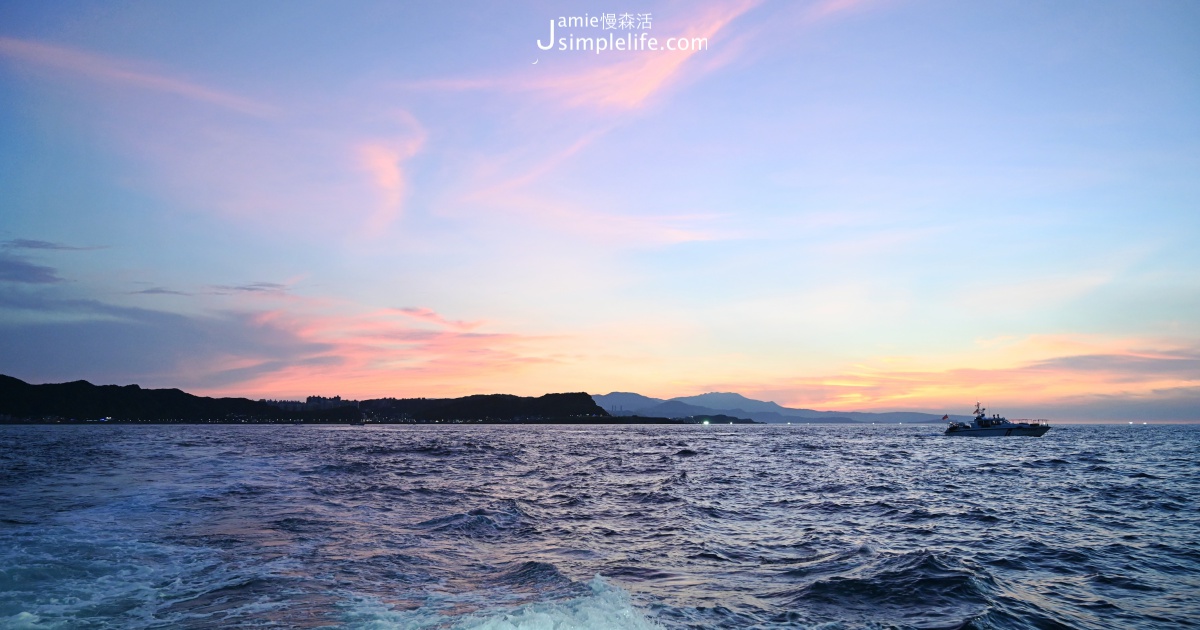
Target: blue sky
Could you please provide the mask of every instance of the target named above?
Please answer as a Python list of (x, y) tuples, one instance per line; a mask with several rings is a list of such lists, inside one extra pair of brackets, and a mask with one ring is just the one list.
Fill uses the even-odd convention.
[[(361, 397), (623, 390), (664, 397), (722, 390), (817, 409), (961, 410), (981, 398), (996, 408), (1052, 417), (1195, 419), (1200, 398), (1200, 224), (1200, 8), (1188, 2), (939, 2), (827, 0), (816, 2), (641, 3), (637, 6), (469, 3), (1, 3), (0, 19), (0, 372), (37, 382), (85, 379), (228, 395)], [(582, 52), (538, 49), (552, 19), (586, 13), (650, 14), (653, 37), (704, 38), (703, 50)], [(570, 36), (605, 35), (603, 29), (567, 29)]]

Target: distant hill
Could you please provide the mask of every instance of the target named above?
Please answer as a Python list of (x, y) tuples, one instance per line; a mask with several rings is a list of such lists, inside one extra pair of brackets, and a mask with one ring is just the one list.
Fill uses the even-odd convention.
[(547, 394), (537, 398), (498, 394), (446, 399), (377, 399), (360, 402), (347, 401), (345, 406), (321, 410), (287, 411), (263, 402), (239, 398), (212, 398), (192, 395), (177, 389), (144, 389), (136, 385), (121, 386), (111, 385), (97, 386), (83, 380), (68, 383), (33, 385), (12, 377), (0, 375), (0, 422), (244, 422), (344, 422), (361, 420), (422, 422), (444, 420), (461, 420), (491, 422), (602, 422), (611, 417), (585, 393)]
[(669, 417), (680, 417), (706, 415), (717, 415), (713, 408), (687, 404), (676, 400), (669, 400), (640, 411), (638, 415), (655, 415)]
[(97, 420), (107, 418), (126, 420), (224, 421), (247, 418), (270, 419), (281, 417), (283, 412), (262, 402), (239, 398), (214, 398), (194, 396), (177, 389), (143, 389), (136, 385), (121, 386), (111, 385), (97, 386), (83, 380), (58, 384), (32, 385), (8, 376), (0, 375), (0, 414), (20, 419)]
[(545, 423), (650, 422), (723, 416), (772, 423), (803, 422), (845, 423), (850, 422), (941, 422), (941, 415), (910, 412), (877, 413), (820, 411), (783, 407), (773, 402), (753, 400), (735, 393), (713, 393), (665, 400), (628, 392), (591, 396), (583, 392), (547, 394), (539, 397), (524, 397), (502, 394), (468, 396), (460, 398), (373, 399), (359, 402), (347, 401), (345, 406), (321, 410), (287, 411), (260, 401), (237, 398), (213, 398), (192, 395), (177, 389), (143, 389), (137, 385), (94, 385), (86, 381), (55, 384), (32, 385), (12, 377), (0, 375), (0, 422), (138, 421), (143, 422), (340, 422), (366, 420), (377, 422), (424, 422), (447, 421), (523, 423)]
[[(754, 400), (737, 393), (715, 392), (692, 396), (680, 397), (664, 400), (627, 392), (614, 392), (610, 394), (593, 396), (594, 400), (616, 415), (660, 416), (677, 418), (722, 415), (753, 419), (758, 422), (775, 423), (799, 422), (818, 423), (904, 423), (942, 422), (942, 415), (914, 412), (858, 412), (820, 411), (809, 409), (784, 407), (774, 402)], [(967, 416), (950, 416), (955, 419), (966, 420)]]
[(726, 393), (714, 392), (693, 396), (673, 398), (670, 400), (713, 409), (739, 409), (751, 412), (764, 412), (787, 413), (791, 411), (803, 411), (807, 412), (812, 410), (796, 410), (783, 407), (774, 402), (753, 400), (737, 393)]
[(612, 415), (625, 415), (620, 412), (645, 409), (664, 402), (664, 399), (653, 398), (634, 393), (620, 392), (613, 392), (603, 395), (592, 395), (593, 400)]
[(535, 398), (501, 394), (489, 395), (476, 395), (453, 399), (379, 399), (364, 401), (359, 406), (372, 417), (386, 419), (443, 420), (489, 420), (512, 421), (538, 418), (609, 417), (608, 413), (602, 408), (587, 393), (559, 393), (545, 395)]

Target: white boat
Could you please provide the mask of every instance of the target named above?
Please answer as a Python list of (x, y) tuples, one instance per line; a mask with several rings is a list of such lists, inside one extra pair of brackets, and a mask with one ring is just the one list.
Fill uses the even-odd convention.
[(969, 436), (1029, 436), (1040, 437), (1051, 428), (1046, 420), (1024, 420), (1010, 421), (996, 414), (989, 417), (985, 415), (986, 410), (977, 401), (974, 418), (970, 423), (951, 421), (944, 435)]

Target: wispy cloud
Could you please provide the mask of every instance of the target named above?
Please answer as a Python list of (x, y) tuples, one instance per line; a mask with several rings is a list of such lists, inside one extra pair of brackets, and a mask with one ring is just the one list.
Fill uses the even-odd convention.
[[(122, 89), (89, 96), (113, 106), (95, 108), (92, 123), (105, 139), (141, 160), (128, 176), (129, 185), (169, 199), (171, 209), (207, 213), (276, 232), (304, 233), (323, 240), (343, 236), (381, 235), (399, 218), (411, 189), (408, 162), (425, 147), (425, 131), (409, 112), (369, 100), (330, 95), (322, 102), (292, 103), (263, 118), (242, 116), (244, 107), (191, 107), (183, 117), (173, 108), (163, 107), (152, 98), (162, 90)], [(112, 60), (99, 59), (79, 67), (110, 77), (103, 71)], [(80, 92), (84, 83), (67, 74), (65, 88)], [(208, 92), (188, 93), (209, 104)], [(215, 99), (218, 104), (239, 105), (240, 100)]]
[[(762, 0), (739, 0), (732, 2), (691, 3), (685, 19), (655, 21), (654, 34), (660, 47), (658, 51), (636, 51), (596, 55), (585, 60), (586, 66), (569, 64), (565, 70), (539, 70), (518, 76), (479, 78), (442, 78), (403, 82), (401, 88), (418, 91), (488, 91), (533, 92), (550, 96), (553, 101), (567, 106), (616, 110), (636, 110), (651, 104), (655, 97), (691, 75), (701, 76), (729, 63), (745, 49), (745, 35), (761, 34), (761, 29), (753, 29), (747, 33), (731, 33), (731, 25), (739, 18), (762, 4)], [(795, 11), (783, 11), (786, 24), (776, 24), (780, 28), (794, 29), (797, 25), (810, 25), (846, 14), (869, 9), (887, 0), (821, 0), (808, 3), (796, 3)], [(667, 38), (707, 40), (707, 46), (699, 49), (679, 50), (664, 50)], [(688, 64), (703, 57), (704, 63)], [(794, 30), (786, 34), (794, 37)]]
[(43, 250), (66, 251), (84, 251), (102, 249), (102, 247), (96, 246), (82, 247), (84, 246), (73, 246), (65, 244), (39, 240), (23, 239), (13, 239), (3, 242), (0, 246), (7, 249)]
[[(487, 389), (486, 382), (501, 383), (529, 367), (553, 363), (555, 359), (545, 346), (554, 339), (508, 333), (487, 333), (468, 330), (474, 324), (450, 322), (430, 309), (414, 308), (409, 310), (389, 309), (350, 315), (323, 315), (304, 314), (294, 310), (265, 312), (258, 316), (263, 324), (292, 331), (299, 339), (329, 347), (321, 356), (337, 358), (337, 369), (310, 363), (296, 363), (242, 382), (238, 390), (285, 395), (335, 388), (344, 395), (365, 396), (400, 395), (462, 395), (463, 383)], [(415, 318), (444, 326), (439, 330), (413, 326), (407, 321)]]
[[(178, 125), (177, 121), (166, 119), (156, 121), (163, 129), (156, 138), (144, 139), (130, 126), (127, 139), (146, 160), (149, 172), (146, 185), (172, 197), (180, 205), (276, 232), (299, 233), (323, 240), (345, 236), (382, 235), (402, 214), (404, 201), (411, 191), (406, 163), (424, 146), (423, 132), (403, 121), (386, 125), (387, 129), (362, 130), (341, 120), (329, 120), (314, 114), (315, 118), (283, 123), (272, 122), (243, 129), (226, 121), (216, 121), (203, 130)], [(341, 114), (348, 118), (367, 117), (366, 113), (352, 110)]]
[(1057, 357), (1032, 363), (1027, 368), (1033, 370), (1044, 371), (1050, 373), (1065, 371), (1087, 373), (1105, 373), (1114, 378), (1135, 382), (1141, 381), (1154, 377), (1181, 378), (1200, 381), (1200, 352), (1188, 351), (1156, 352), (1134, 352), (1120, 354), (1097, 354)]
[(139, 294), (146, 295), (166, 295), (189, 296), (194, 294), (186, 292), (170, 289), (163, 287), (151, 287), (149, 288), (130, 292), (130, 294), (135, 295)]
[(420, 151), (426, 141), (426, 134), (414, 117), (406, 112), (398, 112), (399, 117), (408, 131), (405, 135), (390, 139), (377, 139), (364, 142), (358, 146), (357, 152), (361, 165), (371, 176), (382, 197), (377, 210), (369, 216), (365, 226), (368, 233), (377, 234), (400, 216), (408, 187), (408, 179), (405, 172), (405, 163)]
[(465, 321), (451, 320), (444, 317), (432, 309), (421, 307), (407, 307), (396, 309), (396, 311), (417, 320), (430, 322), (442, 326), (459, 330), (468, 330), (477, 328), (484, 323), (480, 321), (469, 322)]
[(488, 187), (474, 194), (476, 198), (492, 197), (497, 194), (504, 194), (523, 187), (535, 182), (561, 166), (574, 156), (613, 129), (612, 124), (604, 127), (590, 131), (584, 134), (564, 149), (555, 152), (548, 157), (540, 160), (521, 174), (507, 179), (497, 185)]
[(16, 256), (0, 255), (0, 282), (8, 282), (26, 284), (50, 284), (63, 282), (63, 278), (59, 276), (57, 270), (51, 267), (35, 264)]
[(257, 101), (180, 78), (167, 75), (149, 68), (143, 63), (118, 59), (84, 51), (40, 42), (4, 37), (0, 37), (0, 54), (28, 66), (63, 71), (99, 81), (121, 84), (174, 95), (255, 116), (267, 116), (276, 112), (275, 108)]
[[(426, 308), (368, 310), (345, 314), (322, 312), (328, 305), (321, 300), (301, 301), (286, 310), (220, 311), (193, 315), (114, 305), (91, 299), (64, 299), (0, 289), (0, 311), (28, 313), (30, 317), (0, 319), (0, 373), (53, 382), (85, 378), (107, 382), (135, 382), (151, 386), (184, 387), (196, 392), (221, 395), (284, 396), (333, 391), (346, 395), (364, 397), (395, 395), (459, 395), (474, 392), (463, 387), (485, 387), (488, 381), (499, 383), (528, 367), (555, 361), (546, 344), (556, 339), (507, 333), (473, 331), (480, 323), (451, 321)], [(438, 329), (412, 325), (414, 319), (438, 324)]]
[[(477, 168), (467, 170), (468, 181), (456, 207), (440, 209), (445, 215), (459, 212), (485, 219), (494, 210), (536, 226), (611, 245), (640, 247), (730, 238), (726, 216), (704, 208), (647, 212), (600, 202), (593, 198), (554, 198), (546, 191), (554, 189), (544, 185), (554, 174), (620, 126), (629, 113), (650, 106), (680, 81), (698, 78), (720, 66), (714, 63), (688, 63), (709, 50), (687, 50), (627, 51), (615, 54), (572, 57), (512, 76), (485, 79), (441, 80), (405, 84), (407, 88), (421, 90), (487, 90), (539, 96), (538, 103), (550, 103), (553, 108), (579, 109), (591, 129), (562, 138), (539, 132), (535, 150), (517, 151), (512, 155), (482, 157)], [(758, 0), (744, 0), (736, 2), (698, 4), (673, 19), (656, 20), (653, 33), (662, 47), (669, 37), (706, 39), (709, 47), (718, 47), (728, 35), (733, 22), (759, 4)]]
[[(92, 83), (119, 88), (86, 95), (90, 101), (98, 99), (115, 106), (95, 108), (94, 127), (143, 160), (143, 170), (129, 176), (130, 184), (172, 197), (175, 208), (217, 213), (242, 222), (256, 222), (273, 230), (307, 230), (328, 237), (330, 230), (378, 232), (399, 214), (407, 186), (402, 164), (424, 144), (423, 132), (410, 115), (391, 107), (385, 116), (358, 101), (289, 103), (287, 109), (199, 83), (143, 61), (122, 59), (53, 44), (0, 37), (0, 60), (58, 81), (72, 91), (83, 92)], [(174, 107), (164, 107), (154, 98), (163, 94), (182, 98), (193, 105), (184, 117)], [(14, 246), (37, 247), (38, 243), (27, 241)], [(382, 116), (389, 125), (374, 124)]]
[(718, 225), (725, 216), (704, 212), (669, 214), (623, 214), (608, 208), (597, 208), (588, 200), (548, 199), (539, 185), (556, 170), (615, 128), (613, 123), (587, 132), (565, 147), (521, 169), (510, 167), (516, 174), (496, 174), (500, 167), (492, 162), (475, 175), (481, 182), (462, 197), (465, 206), (503, 209), (508, 217), (519, 217), (539, 225), (592, 240), (627, 246), (661, 245), (737, 237), (733, 233)]
[[(671, 50), (661, 49), (656, 51), (636, 51), (594, 56), (599, 60), (588, 59), (589, 66), (582, 68), (572, 65), (565, 70), (546, 75), (527, 74), (521, 77), (442, 79), (408, 82), (401, 87), (414, 90), (452, 91), (473, 90), (494, 90), (541, 93), (566, 106), (624, 110), (638, 109), (649, 104), (654, 96), (681, 79), (690, 59), (707, 53), (707, 49)], [(736, 2), (721, 2), (690, 6), (687, 21), (667, 21), (655, 23), (655, 33), (661, 47), (665, 47), (667, 38), (706, 39), (709, 47), (734, 20), (759, 4), (761, 0), (741, 0)], [(696, 71), (700, 73), (713, 69), (715, 64), (696, 65)]]
[(288, 285), (272, 282), (254, 282), (240, 285), (212, 285), (210, 288), (212, 293), (219, 294), (252, 293), (270, 293), (275, 294), (284, 292), (288, 289)]
[[(1150, 350), (1137, 348), (1150, 342), (1129, 341), (1089, 343), (1086, 339), (1031, 338), (1010, 342), (1010, 349), (999, 352), (982, 351), (983, 358), (966, 362), (946, 358), (941, 362), (961, 367), (925, 368), (896, 360), (880, 361), (821, 376), (808, 376), (769, 383), (707, 383), (704, 389), (732, 389), (754, 397), (769, 399), (789, 406), (836, 410), (910, 409), (941, 413), (980, 400), (1023, 410), (1044, 407), (1067, 411), (1069, 401), (1108, 395), (1131, 401), (1136, 399), (1155, 400), (1166, 393), (1200, 387), (1200, 351), (1193, 348)], [(1079, 349), (1106, 347), (1103, 353), (1062, 354), (1045, 358), (1003, 359), (1015, 347), (1026, 353), (1057, 349)], [(1070, 418), (1085, 418), (1093, 410), (1078, 412)]]
[[(619, 61), (596, 66), (588, 71), (570, 73), (530, 83), (530, 88), (553, 95), (570, 106), (606, 107), (633, 109), (646, 105), (654, 95), (681, 79), (687, 62), (696, 55), (705, 54), (703, 50), (633, 53)], [(677, 29), (675, 37), (688, 39), (701, 38), (712, 42), (733, 20), (756, 6), (758, 1), (744, 1), (715, 4), (700, 8), (696, 13), (697, 17), (686, 24), (666, 24), (665, 29)]]
[[(13, 291), (0, 291), (0, 312), (29, 314), (29, 317), (0, 318), (0, 372), (38, 380), (58, 382), (83, 378), (101, 382), (133, 382), (156, 387), (214, 388), (231, 386), (258, 373), (328, 355), (332, 347), (298, 337), (292, 332), (248, 313), (228, 311), (201, 315), (192, 315), (114, 305), (91, 299), (64, 299)], [(233, 365), (244, 370), (235, 380), (224, 373)]]
[[(74, 91), (88, 84), (79, 78), (121, 88), (101, 95), (121, 106), (98, 110), (97, 115), (113, 118), (99, 126), (144, 158), (148, 168), (144, 182), (133, 181), (175, 197), (179, 206), (218, 212), (242, 220), (261, 221), (275, 229), (356, 229), (365, 226), (366, 233), (377, 234), (399, 216), (409, 187), (403, 164), (423, 147), (425, 133), (409, 113), (392, 109), (381, 117), (378, 111), (363, 112), (361, 103), (336, 105), (290, 104), (286, 109), (188, 79), (144, 61), (117, 58), (54, 44), (0, 37), (0, 60), (6, 59), (21, 68), (62, 80)], [(146, 99), (166, 93), (209, 108), (193, 108), (190, 123), (164, 107), (139, 107)], [(40, 242), (20, 240), (13, 247), (48, 248)], [(385, 117), (389, 125), (372, 124)], [(132, 117), (132, 111), (150, 113)]]

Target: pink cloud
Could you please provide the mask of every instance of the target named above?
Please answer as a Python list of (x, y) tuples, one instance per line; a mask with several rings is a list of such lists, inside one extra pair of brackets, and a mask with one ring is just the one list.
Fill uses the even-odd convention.
[(162, 129), (156, 136), (142, 137), (131, 127), (118, 140), (128, 143), (147, 165), (139, 183), (180, 201), (182, 206), (220, 214), (245, 224), (257, 224), (274, 231), (304, 231), (323, 238), (341, 235), (380, 236), (401, 217), (405, 200), (412, 190), (406, 164), (424, 147), (424, 131), (405, 122), (394, 136), (369, 135), (354, 129), (326, 128), (327, 121), (299, 119), (288, 124), (276, 123), (243, 130), (219, 120), (203, 128), (190, 128), (166, 119), (154, 121)]
[[(680, 78), (687, 61), (696, 55), (707, 52), (702, 50), (682, 51), (645, 51), (631, 52), (619, 61), (598, 66), (586, 72), (573, 72), (534, 82), (529, 87), (552, 94), (571, 106), (611, 107), (623, 109), (639, 108), (647, 103), (651, 97)], [(736, 18), (757, 5), (758, 1), (744, 1), (736, 3), (713, 5), (702, 11), (699, 18), (680, 29), (674, 37), (690, 39), (701, 38), (711, 41)], [(665, 37), (659, 45), (666, 45)]]
[[(647, 105), (653, 96), (682, 78), (688, 61), (698, 55), (708, 54), (707, 49), (665, 50), (668, 38), (686, 39), (704, 38), (710, 46), (734, 20), (759, 4), (762, 0), (741, 0), (736, 2), (713, 3), (706, 6), (689, 6), (689, 15), (694, 16), (687, 22), (655, 22), (654, 33), (660, 48), (654, 51), (615, 51), (605, 55), (593, 55), (599, 62), (582, 69), (576, 66), (549, 76), (526, 76), (497, 79), (442, 79), (408, 82), (401, 85), (406, 89), (444, 91), (477, 90), (500, 90), (522, 92), (537, 92), (549, 95), (557, 102), (573, 107), (592, 107), (604, 109), (636, 109)], [(721, 64), (705, 64), (696, 68), (701, 73), (711, 70)], [(592, 64), (593, 59), (579, 59), (584, 63)]]
[[(693, 65), (693, 74), (700, 75), (726, 65), (746, 47), (748, 36), (761, 36), (765, 30), (758, 28), (732, 35), (728, 34), (730, 25), (738, 18), (761, 4), (761, 0), (741, 0), (689, 6), (688, 20), (656, 21), (653, 33), (661, 49), (654, 51), (615, 51), (588, 58), (587, 54), (561, 53), (579, 55), (575, 60), (587, 65), (572, 64), (567, 70), (546, 76), (541, 68), (520, 76), (497, 78), (447, 78), (406, 82), (401, 85), (405, 89), (439, 91), (497, 90), (520, 92), (538, 92), (550, 95), (557, 102), (573, 107), (627, 110), (643, 108), (658, 94), (686, 77), (690, 60), (705, 58), (705, 63)], [(797, 6), (798, 12), (789, 11), (785, 24), (776, 24), (778, 28), (795, 28), (796, 23), (808, 25), (879, 4), (883, 0), (822, 0)], [(699, 38), (707, 40), (708, 49), (664, 50), (667, 38), (688, 39)], [(556, 49), (546, 54), (559, 53)]]
[(379, 206), (366, 222), (366, 230), (375, 234), (399, 217), (408, 186), (403, 164), (418, 153), (425, 144), (426, 134), (414, 117), (407, 112), (401, 111), (396, 115), (410, 131), (405, 135), (391, 139), (380, 139), (364, 142), (358, 146), (357, 151), (361, 166), (371, 175), (374, 183), (382, 196)]
[[(861, 365), (831, 374), (749, 383), (708, 383), (701, 390), (737, 391), (751, 397), (775, 401), (786, 406), (846, 411), (907, 409), (959, 413), (967, 410), (947, 407), (969, 405), (978, 400), (1015, 405), (1043, 405), (1103, 395), (1134, 397), (1152, 397), (1154, 393), (1200, 387), (1200, 351), (1186, 348), (1145, 350), (1136, 348), (1137, 344), (1087, 344), (1078, 339), (1032, 338), (1015, 344), (1027, 355), (1006, 365), (1003, 361), (990, 367), (949, 367), (941, 369), (899, 365)], [(1046, 357), (1029, 357), (1040, 348), (1053, 348), (1061, 351)], [(1061, 353), (1068, 348), (1075, 353)]]
[(403, 158), (400, 152), (381, 144), (369, 143), (359, 147), (359, 153), (364, 168), (372, 174), (376, 183), (386, 194), (385, 204), (389, 206), (398, 206), (403, 195), (404, 189), (404, 177), (399, 165)]
[(30, 65), (82, 75), (97, 81), (113, 82), (174, 95), (255, 116), (267, 116), (277, 112), (275, 108), (254, 100), (198, 84), (190, 81), (153, 72), (132, 61), (116, 59), (69, 48), (19, 39), (0, 37), (0, 54)]
[[(0, 56), (30, 70), (49, 73), (74, 91), (87, 84), (78, 77), (123, 89), (101, 92), (99, 102), (111, 106), (88, 108), (94, 130), (116, 146), (141, 160), (142, 168), (128, 176), (127, 182), (176, 199), (175, 207), (217, 213), (244, 223), (257, 223), (271, 231), (304, 230), (327, 239), (332, 234), (360, 231), (379, 236), (400, 217), (411, 186), (406, 164), (424, 148), (426, 134), (417, 120), (406, 111), (389, 108), (383, 112), (356, 101), (333, 105), (305, 103), (284, 109), (173, 76), (143, 62), (119, 59), (59, 46), (10, 38), (0, 38)], [(178, 108), (165, 108), (149, 99), (162, 94), (180, 97), (195, 106), (182, 117)]]
[[(533, 186), (618, 126), (620, 121), (609, 121), (577, 136), (563, 148), (539, 153), (535, 161), (516, 169), (504, 167), (511, 157), (488, 158), (476, 172), (477, 181), (466, 187), (462, 207), (470, 212), (479, 207), (503, 208), (509, 217), (516, 216), (553, 229), (574, 233), (594, 240), (631, 245), (669, 244), (731, 237), (714, 224), (724, 218), (702, 210), (649, 215), (615, 212), (586, 201), (549, 200), (539, 187)], [(564, 71), (560, 65), (535, 69), (518, 77), (424, 81), (404, 85), (411, 90), (494, 90), (543, 93), (559, 106), (596, 108), (608, 110), (635, 110), (649, 105), (655, 97), (691, 74), (697, 76), (719, 67), (721, 63), (688, 64), (691, 59), (710, 54), (708, 50), (617, 51), (607, 55), (580, 55), (569, 60)], [(743, 0), (731, 3), (713, 3), (689, 8), (684, 21), (655, 21), (654, 34), (662, 46), (668, 37), (708, 39), (712, 47), (725, 40), (731, 23), (759, 4), (759, 0)], [(727, 62), (729, 55), (714, 55)]]
[(442, 316), (433, 310), (428, 308), (418, 307), (407, 307), (394, 310), (414, 319), (434, 323), (442, 326), (459, 330), (468, 330), (476, 328), (482, 325), (481, 321), (470, 322), (450, 320)]
[[(564, 149), (538, 161), (519, 174), (494, 182), (487, 182), (462, 197), (466, 205), (474, 207), (485, 206), (504, 209), (509, 217), (520, 217), (550, 228), (579, 235), (591, 240), (629, 245), (653, 245), (726, 239), (738, 236), (715, 225), (725, 216), (706, 212), (648, 215), (621, 214), (594, 208), (585, 202), (546, 199), (535, 184), (613, 129), (613, 124), (586, 133)], [(498, 165), (492, 162), (474, 176), (480, 179), (495, 178)]]
[[(355, 315), (312, 315), (295, 310), (263, 312), (256, 321), (287, 332), (302, 343), (323, 350), (277, 369), (252, 373), (249, 379), (221, 391), (235, 390), (258, 396), (296, 396), (306, 392), (335, 391), (342, 395), (362, 397), (396, 396), (463, 395), (489, 389), (488, 383), (511, 382), (512, 376), (528, 368), (556, 361), (546, 345), (553, 338), (501, 333), (482, 333), (465, 330), (475, 324), (450, 322), (428, 308), (383, 309)], [(254, 363), (253, 357), (230, 357), (226, 365), (208, 366), (210, 370), (242, 369)], [(407, 320), (433, 321), (446, 327), (442, 330), (415, 328)]]

